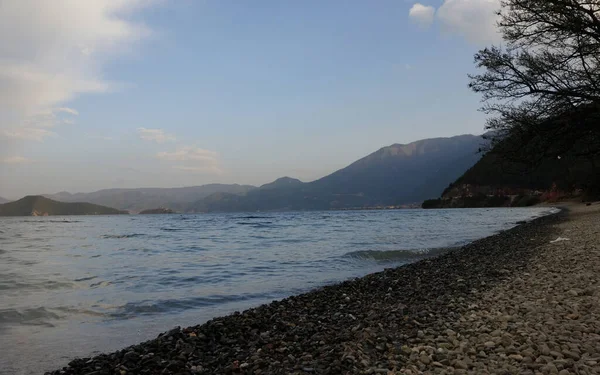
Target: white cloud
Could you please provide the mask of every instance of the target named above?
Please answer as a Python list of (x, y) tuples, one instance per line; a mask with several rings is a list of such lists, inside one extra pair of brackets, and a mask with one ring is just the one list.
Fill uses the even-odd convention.
[(137, 129), (139, 135), (142, 140), (149, 141), (153, 141), (159, 143), (163, 143), (169, 141), (175, 141), (176, 137), (173, 135), (165, 133), (162, 129), (149, 129), (141, 127)]
[(409, 12), (409, 16), (412, 20), (418, 24), (423, 27), (429, 27), (433, 23), (435, 12), (435, 8), (432, 6), (426, 6), (419, 3), (415, 3), (411, 8)]
[(173, 161), (217, 161), (217, 153), (199, 148), (188, 146), (179, 148), (177, 151), (171, 152), (161, 152), (157, 154), (157, 158), (162, 160)]
[(69, 114), (76, 116), (80, 114), (79, 113), (77, 110), (71, 108), (65, 107), (61, 107), (56, 109), (56, 112), (61, 112)]
[(4, 164), (21, 164), (28, 163), (31, 161), (30, 160), (24, 157), (20, 156), (12, 156), (14, 157), (3, 158), (5, 159), (0, 159), (0, 162)]
[(437, 10), (437, 17), (441, 23), (444, 29), (450, 32), (459, 34), (469, 41), (477, 44), (481, 44), (497, 42), (501, 40), (501, 36), (499, 33), (496, 25), (498, 18), (497, 12), (500, 8), (500, 0), (445, 0), (443, 5)]
[(218, 155), (216, 152), (190, 146), (186, 146), (180, 148), (173, 152), (161, 152), (156, 155), (157, 158), (165, 161), (188, 162), (183, 165), (179, 165), (173, 166), (174, 169), (191, 172), (200, 172), (217, 174), (221, 174), (222, 171), (219, 165)]
[(46, 138), (56, 136), (56, 133), (42, 128), (15, 128), (17, 129), (12, 129), (0, 131), (0, 138), (8, 139), (25, 140), (36, 141), (41, 142)]
[(430, 6), (424, 6), (419, 3), (414, 4), (408, 15), (422, 26), (428, 26), (435, 21), (439, 23), (441, 27), (445, 32), (460, 35), (470, 42), (476, 44), (496, 43), (501, 41), (501, 36), (498, 32), (496, 24), (498, 20), (497, 12), (500, 8), (500, 0), (444, 0), (443, 4), (436, 10)]
[(83, 93), (100, 93), (110, 91), (115, 85), (102, 79), (102, 65), (126, 49), (132, 43), (149, 34), (148, 28), (127, 20), (126, 14), (149, 4), (154, 0), (54, 0), (50, 1), (28, 0), (5, 0), (1, 2), (0, 21), (0, 120), (0, 131), (15, 133), (21, 128), (32, 127), (33, 118), (45, 113), (61, 113), (65, 115), (78, 115), (76, 110), (63, 105)]

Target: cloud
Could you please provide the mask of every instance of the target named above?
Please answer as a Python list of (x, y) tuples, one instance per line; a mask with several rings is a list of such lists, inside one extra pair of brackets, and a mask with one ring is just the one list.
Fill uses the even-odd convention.
[(30, 160), (24, 157), (20, 156), (12, 156), (14, 157), (3, 158), (5, 159), (0, 159), (0, 163), (7, 164), (21, 164), (28, 163), (31, 161)]
[(177, 151), (171, 152), (161, 152), (157, 154), (157, 158), (162, 160), (173, 161), (216, 161), (217, 153), (207, 150), (190, 146), (188, 146), (179, 148)]
[(180, 148), (173, 152), (161, 152), (156, 155), (157, 158), (164, 161), (168, 161), (185, 162), (185, 163), (179, 165), (173, 166), (174, 169), (191, 172), (201, 172), (219, 174), (223, 173), (223, 172), (219, 165), (218, 154), (215, 152), (191, 146), (186, 146)]
[(445, 0), (443, 5), (437, 10), (437, 17), (445, 30), (461, 35), (469, 41), (476, 44), (482, 44), (501, 41), (501, 36), (498, 32), (496, 24), (498, 20), (497, 12), (500, 8), (500, 0)]
[[(130, 45), (150, 34), (146, 26), (127, 20), (129, 14), (155, 1), (151, 0), (59, 0), (46, 1), (31, 0), (6, 0), (1, 2), (0, 21), (0, 125), (0, 131), (15, 133), (22, 128), (32, 127), (32, 123), (40, 114), (49, 113), (68, 115), (77, 115), (78, 111), (63, 105), (79, 95), (87, 93), (103, 93), (114, 89), (115, 84), (104, 80), (102, 76), (102, 68), (104, 64), (127, 50)], [(47, 118), (44, 127), (49, 123)]]
[(435, 8), (432, 6), (426, 6), (419, 3), (415, 3), (409, 11), (409, 16), (412, 20), (418, 24), (423, 27), (429, 27), (433, 23), (435, 12)]
[(56, 112), (63, 112), (68, 114), (75, 115), (75, 116), (79, 115), (79, 112), (76, 110), (71, 108), (65, 107), (61, 107), (56, 109)]
[(175, 141), (176, 137), (173, 135), (165, 133), (162, 129), (149, 129), (141, 127), (137, 129), (139, 135), (142, 140), (149, 141), (153, 141), (159, 143), (164, 143), (168, 141)]
[[(440, 24), (442, 30), (448, 33), (460, 35), (470, 42), (478, 45), (490, 43), (496, 43), (501, 41), (501, 36), (498, 31), (496, 24), (498, 20), (497, 12), (500, 8), (500, 0), (444, 0), (443, 4), (436, 10), (432, 7), (426, 7), (418, 3), (414, 4), (409, 12), (409, 16), (417, 21), (423, 26), (429, 26), (434, 21)], [(432, 17), (429, 22), (429, 15)]]
[(8, 139), (23, 140), (36, 141), (40, 142), (49, 137), (53, 137), (57, 134), (44, 128), (15, 128), (17, 129), (12, 129), (0, 131), (0, 138)]

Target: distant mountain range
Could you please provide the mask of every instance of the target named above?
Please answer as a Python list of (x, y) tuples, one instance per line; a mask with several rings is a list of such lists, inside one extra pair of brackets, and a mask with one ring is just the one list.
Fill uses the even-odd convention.
[(334, 209), (386, 206), (394, 206), (412, 203), (418, 203), (432, 196), (437, 196), (452, 182), (480, 159), (478, 151), (483, 141), (481, 136), (464, 135), (448, 138), (439, 138), (422, 140), (405, 145), (395, 144), (381, 149), (361, 159), (346, 167), (318, 180), (308, 183), (287, 177), (282, 178), (253, 190), (242, 196), (220, 192), (202, 199), (190, 205), (187, 211), (194, 212), (207, 212)]
[(65, 192), (44, 196), (61, 202), (89, 202), (135, 213), (158, 207), (166, 208), (179, 212), (218, 212), (292, 210), (315, 210), (394, 206), (421, 202), (428, 198), (439, 196), (448, 185), (459, 177), (480, 159), (479, 149), (484, 141), (481, 136), (461, 135), (456, 137), (427, 139), (407, 144), (395, 144), (381, 149), (323, 178), (308, 183), (289, 177), (283, 177), (262, 186), (216, 184), (179, 188), (110, 189), (89, 193), (72, 194)]
[(89, 203), (68, 203), (55, 201), (42, 196), (27, 196), (19, 200), (8, 203), (0, 204), (0, 216), (42, 216), (65, 215), (103, 215), (126, 214), (127, 212), (117, 210), (113, 208), (106, 207)]
[(187, 206), (192, 202), (196, 201), (216, 193), (225, 193), (242, 195), (256, 188), (255, 186), (234, 184), (230, 185), (222, 184), (207, 184), (209, 185), (175, 188), (148, 188), (126, 189), (107, 189), (89, 193), (79, 193), (73, 194), (66, 192), (62, 192), (55, 194), (44, 194), (45, 197), (59, 201), (66, 202), (88, 202), (115, 208), (121, 210), (127, 210), (134, 213), (153, 208), (160, 207), (168, 208), (180, 212), (186, 211)]
[(0, 204), (6, 203), (10, 201), (11, 200), (6, 199), (2, 197), (0, 197)]

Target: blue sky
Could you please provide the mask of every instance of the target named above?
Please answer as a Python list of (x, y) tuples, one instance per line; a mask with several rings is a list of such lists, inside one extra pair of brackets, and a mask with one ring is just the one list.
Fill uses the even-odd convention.
[(499, 41), (494, 27), (496, 0), (435, 0), (419, 3), (399, 0), (343, 1), (109, 0), (60, 0), (40, 3), (34, 0), (7, 0), (0, 14), (0, 67), (0, 196), (16, 198), (25, 194), (88, 191), (113, 187), (163, 187), (197, 185), (213, 182), (259, 184), (287, 175), (307, 181), (322, 177), (383, 146), (434, 137), (483, 132), (485, 117), (477, 111), (480, 99), (467, 89), (467, 73), (473, 71), (472, 57), (478, 48)]

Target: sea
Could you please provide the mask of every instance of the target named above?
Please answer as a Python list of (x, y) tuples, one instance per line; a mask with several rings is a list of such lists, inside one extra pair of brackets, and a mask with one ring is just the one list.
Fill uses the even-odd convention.
[(214, 317), (242, 310), (334, 283), (423, 259), (513, 227), (518, 223), (552, 213), (553, 207), (431, 210), (384, 210), (173, 215), (72, 216), (0, 218), (0, 374), (38, 374), (65, 366), (72, 358), (91, 356), (148, 340), (173, 327), (200, 324)]

